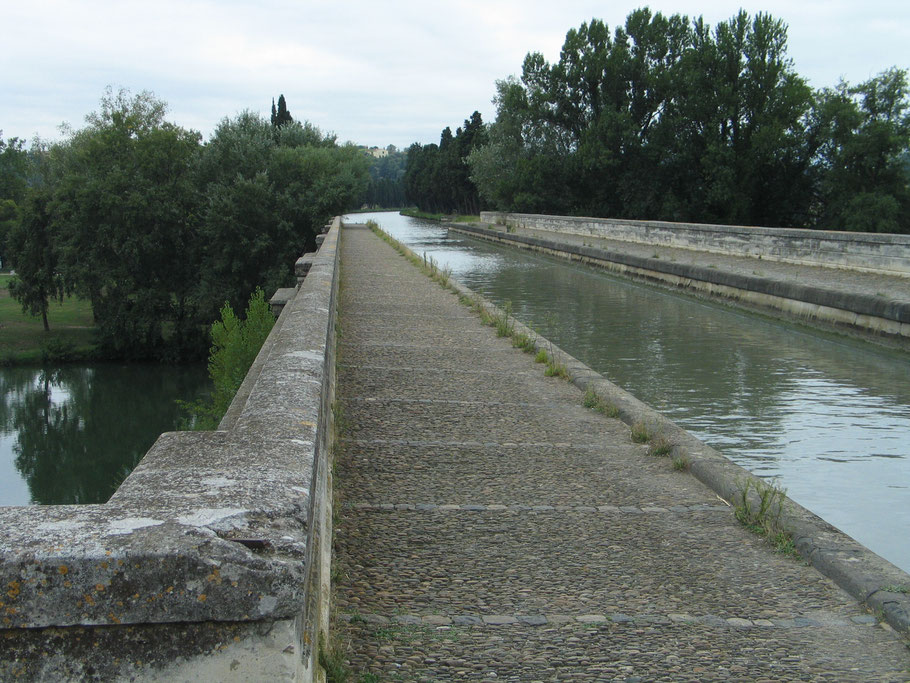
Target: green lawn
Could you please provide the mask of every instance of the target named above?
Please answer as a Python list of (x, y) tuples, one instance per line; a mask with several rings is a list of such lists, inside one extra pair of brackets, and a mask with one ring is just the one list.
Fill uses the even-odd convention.
[(50, 305), (48, 316), (50, 332), (44, 331), (40, 316), (30, 316), (23, 313), (20, 304), (9, 295), (8, 283), (12, 276), (0, 273), (0, 363), (21, 363), (40, 362), (47, 353), (47, 349), (66, 349), (68, 353), (80, 356), (91, 356), (94, 348), (93, 321), (90, 303), (76, 298), (66, 298), (63, 303), (55, 302)]

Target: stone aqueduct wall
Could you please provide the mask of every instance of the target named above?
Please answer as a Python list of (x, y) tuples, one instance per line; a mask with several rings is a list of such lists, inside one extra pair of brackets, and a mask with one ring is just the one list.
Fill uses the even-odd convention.
[(309, 272), (288, 302), (218, 431), (164, 433), (106, 505), (0, 507), (0, 676), (0, 680), (314, 680), (320, 639), (327, 631), (331, 531), (330, 458), (334, 388), (334, 322), (338, 275), (340, 221), (336, 219), (317, 252), (297, 263)]
[(615, 240), (691, 249), (698, 251), (750, 256), (779, 261), (854, 270), (910, 278), (910, 235), (890, 235), (653, 222), (482, 212), (481, 222), (532, 229), (537, 233), (510, 233), (469, 224), (452, 224), (448, 227), (483, 238), (602, 267), (628, 277), (682, 289), (756, 310), (771, 311), (808, 324), (854, 334), (883, 345), (910, 350), (910, 302), (875, 295), (839, 291), (787, 281), (640, 256), (599, 246), (588, 246), (560, 240), (560, 234), (587, 235)]
[(910, 277), (910, 235), (838, 232), (795, 229), (698, 224), (581, 217), (572, 217), (492, 212), (482, 212), (481, 221), (560, 233), (586, 235), (624, 241), (735, 255), (743, 255), (784, 262), (877, 272)]

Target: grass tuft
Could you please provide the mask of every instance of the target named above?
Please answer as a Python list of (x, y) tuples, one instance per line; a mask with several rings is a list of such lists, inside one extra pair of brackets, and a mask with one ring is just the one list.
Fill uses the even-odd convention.
[(533, 353), (537, 350), (536, 345), (536, 340), (525, 334), (513, 333), (512, 340), (513, 347), (521, 349), (524, 352), (529, 354)]
[(583, 399), (583, 403), (584, 407), (588, 408), (612, 418), (618, 417), (620, 412), (618, 408), (613, 404), (607, 402), (592, 389), (588, 386)]
[(514, 326), (515, 322), (511, 315), (512, 311), (512, 302), (507, 300), (504, 304), (499, 313), (492, 317), (492, 321), (498, 337), (511, 337), (514, 332)]
[(781, 520), (786, 499), (786, 491), (775, 482), (769, 483), (761, 480), (745, 479), (740, 486), (740, 490), (734, 500), (734, 510), (737, 520), (752, 532), (764, 537), (772, 544), (778, 553), (799, 557), (792, 539), (792, 534), (782, 527)]
[(649, 455), (659, 457), (664, 457), (669, 456), (673, 448), (673, 444), (664, 436), (658, 436), (652, 440), (648, 452)]
[(687, 456), (683, 455), (673, 456), (672, 462), (673, 470), (683, 472), (688, 471), (691, 465), (691, 461)]
[(553, 358), (549, 358), (544, 374), (549, 377), (558, 377), (562, 379), (568, 379), (569, 375), (566, 366), (561, 363), (557, 363)]
[(320, 667), (324, 670), (327, 683), (346, 683), (351, 679), (352, 673), (344, 661), (344, 657), (340, 649), (326, 644), (325, 642), (321, 642), (318, 657)]
[(630, 435), (633, 442), (642, 444), (650, 441), (652, 437), (648, 428), (643, 422), (639, 421), (633, 424), (630, 429)]

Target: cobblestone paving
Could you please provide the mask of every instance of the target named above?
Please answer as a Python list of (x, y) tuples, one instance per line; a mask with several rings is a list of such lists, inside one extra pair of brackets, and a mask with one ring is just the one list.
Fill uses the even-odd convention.
[(335, 633), (356, 681), (553, 680), (684, 681), (747, 680), (910, 681), (910, 649), (831, 582), (801, 562), (778, 554), (736, 522), (729, 507), (691, 476), (673, 471), (666, 459), (648, 456), (646, 446), (632, 444), (626, 425), (584, 409), (580, 392), (561, 379), (544, 377), (542, 367), (479, 322), (452, 294), (440, 288), (367, 230), (349, 227), (343, 231), (338, 386), (341, 429), (335, 483), (339, 511), (335, 534)]

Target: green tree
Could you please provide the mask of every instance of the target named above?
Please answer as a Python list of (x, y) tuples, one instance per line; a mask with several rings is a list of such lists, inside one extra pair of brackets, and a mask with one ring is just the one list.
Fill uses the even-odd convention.
[(261, 289), (257, 289), (251, 296), (243, 319), (238, 318), (227, 301), (221, 309), (221, 319), (212, 324), (210, 333), (212, 344), (209, 355), (208, 372), (213, 384), (212, 395), (206, 400), (200, 400), (190, 404), (183, 404), (190, 414), (193, 428), (202, 430), (216, 428), (229, 407), (274, 324), (274, 317)]
[(753, 19), (743, 12), (712, 30), (701, 18), (693, 22), (681, 15), (664, 16), (644, 8), (632, 12), (613, 33), (597, 18), (568, 32), (558, 61), (550, 65), (540, 53), (529, 53), (524, 60), (521, 79), (501, 81), (497, 87), (497, 118), (489, 132), (489, 142), (470, 156), (471, 173), (482, 196), (502, 209), (647, 218), (780, 224), (805, 223), (810, 185), (808, 170), (812, 156), (804, 127), (812, 94), (786, 55), (786, 25), (763, 13)]
[(200, 158), (198, 182), (205, 199), (201, 214), (200, 233), (203, 249), (200, 272), (201, 296), (206, 310), (217, 310), (217, 303), (227, 299), (234, 308), (241, 308), (258, 285), (268, 290), (287, 285), (291, 278), (294, 261), (302, 252), (315, 248), (315, 235), (329, 218), (350, 208), (363, 193), (368, 179), (368, 160), (353, 146), (338, 146), (332, 136), (324, 136), (310, 124), (295, 122), (283, 125), (276, 136), (270, 124), (251, 112), (243, 112), (234, 118), (222, 120)]
[(18, 220), (18, 206), (23, 202), (28, 186), (30, 160), (23, 141), (15, 137), (4, 141), (0, 130), (0, 265), (8, 267), (8, 256), (6, 248), (6, 237)]
[(700, 19), (695, 22), (691, 49), (685, 53), (681, 69), (685, 90), (669, 112), (668, 124), (677, 128), (672, 155), (681, 191), (673, 198), (688, 219), (742, 224), (789, 225), (805, 223), (809, 188), (805, 175), (812, 157), (805, 145), (805, 121), (811, 101), (811, 90), (795, 72), (786, 52), (786, 25), (764, 13), (752, 19), (742, 10), (737, 16), (718, 25), (713, 33)]
[(453, 135), (450, 126), (442, 131), (439, 145), (434, 144), (423, 146), (416, 143), (409, 148), (403, 181), (407, 198), (422, 210), (437, 213), (456, 212), (475, 215), (480, 209), (480, 197), (471, 176), (468, 158), (473, 150), (482, 146), (486, 141), (487, 132), (479, 112), (475, 111)]
[(272, 103), (271, 124), (276, 127), (280, 128), (294, 121), (286, 105), (285, 95), (281, 94), (278, 100), (277, 108), (276, 110), (274, 99)]
[(819, 192), (816, 210), (819, 227), (838, 230), (854, 230), (872, 232), (910, 232), (910, 175), (907, 164), (910, 153), (910, 96), (906, 70), (892, 68), (853, 88), (843, 82), (833, 89), (822, 90), (818, 95), (813, 112), (813, 131), (819, 142), (816, 161), (818, 173)]
[(360, 203), (373, 207), (391, 208), (405, 206), (406, 202), (404, 183), (403, 181), (407, 158), (406, 154), (398, 151), (394, 146), (390, 144), (387, 156), (381, 157), (369, 157), (370, 165), (369, 169), (370, 177), (368, 186)]
[(98, 112), (87, 116), (88, 127), (76, 132), (53, 153), (56, 175), (54, 205), (55, 233), (67, 286), (91, 301), (103, 348), (111, 355), (129, 357), (182, 357), (199, 348), (203, 329), (195, 295), (198, 279), (200, 245), (197, 221), (199, 201), (194, 172), (201, 136), (165, 120), (166, 104), (146, 91), (133, 97), (124, 89), (115, 94), (109, 88)]
[(51, 234), (51, 220), (48, 207), (50, 201), (49, 192), (43, 188), (33, 190), (27, 197), (23, 206), (21, 220), (14, 224), (8, 236), (10, 254), (17, 274), (9, 284), (10, 295), (21, 304), (23, 312), (30, 315), (41, 316), (45, 332), (50, 330), (47, 315), (50, 300), (62, 300), (64, 293), (63, 281), (59, 273), (57, 248)]
[(0, 267), (9, 268), (9, 258), (7, 246), (7, 241), (8, 235), (18, 223), (19, 219), (19, 210), (16, 202), (10, 199), (0, 199)]

